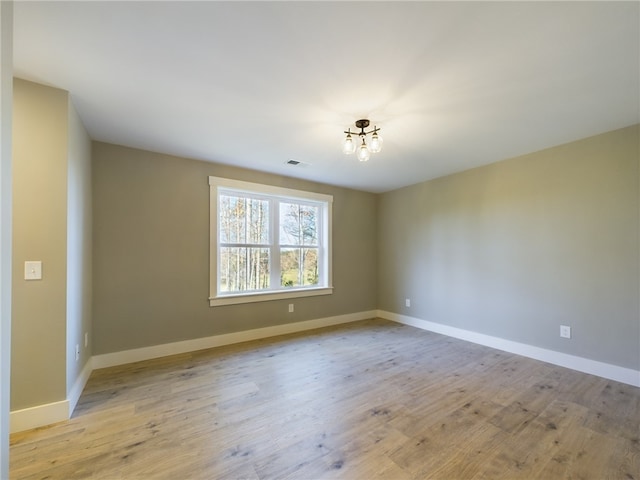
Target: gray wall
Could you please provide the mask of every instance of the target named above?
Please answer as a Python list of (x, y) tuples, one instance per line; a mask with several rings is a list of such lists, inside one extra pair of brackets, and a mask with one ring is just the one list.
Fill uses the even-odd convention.
[[(93, 309), (94, 355), (275, 325), (371, 310), (376, 309), (376, 196), (371, 194), (284, 177), (102, 143), (93, 143), (93, 289)], [(333, 267), (334, 291), (333, 295), (218, 307), (208, 307), (209, 281), (209, 175), (218, 176), (333, 195)], [(287, 313), (287, 303), (295, 303), (295, 313)]]
[[(379, 309), (634, 369), (640, 369), (639, 254), (639, 129), (638, 125), (386, 193), (379, 197), (378, 241)], [(559, 324), (571, 325), (573, 338), (569, 340), (559, 338)], [(405, 298), (411, 298), (411, 308), (405, 308)]]

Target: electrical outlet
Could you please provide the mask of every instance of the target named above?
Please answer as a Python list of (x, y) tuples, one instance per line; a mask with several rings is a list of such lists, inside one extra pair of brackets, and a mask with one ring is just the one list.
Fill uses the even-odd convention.
[(289, 304), (288, 307), (288, 312), (290, 313), (294, 312), (294, 304)]
[(411, 300), (408, 298), (406, 298), (405, 301), (405, 305), (406, 307), (410, 307), (411, 305)]
[(80, 349), (79, 344), (76, 344), (75, 351), (75, 360), (78, 361), (79, 361), (80, 357)]
[(571, 327), (569, 326), (561, 325), (560, 328), (560, 336), (563, 338), (571, 338)]

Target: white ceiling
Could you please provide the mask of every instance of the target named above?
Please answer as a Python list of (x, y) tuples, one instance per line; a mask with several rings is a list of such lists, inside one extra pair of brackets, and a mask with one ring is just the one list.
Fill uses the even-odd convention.
[[(14, 6), (14, 75), (23, 78), (68, 90), (91, 137), (101, 141), (233, 165), (374, 192), (381, 192), (640, 122), (640, 2), (296, 2), (17, 2)], [(342, 132), (360, 118), (368, 118), (383, 130), (384, 149), (365, 164), (341, 153)], [(296, 167), (284, 164), (291, 158), (308, 164)]]

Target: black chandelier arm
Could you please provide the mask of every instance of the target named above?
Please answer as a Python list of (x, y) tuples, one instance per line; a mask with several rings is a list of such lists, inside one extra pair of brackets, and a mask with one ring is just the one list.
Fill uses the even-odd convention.
[(353, 135), (364, 136), (376, 133), (380, 131), (381, 129), (377, 127), (373, 127), (375, 128), (369, 131), (368, 132), (363, 129), (365, 128), (361, 128), (361, 132), (352, 132), (351, 133), (350, 128), (346, 131), (342, 132), (349, 135)]

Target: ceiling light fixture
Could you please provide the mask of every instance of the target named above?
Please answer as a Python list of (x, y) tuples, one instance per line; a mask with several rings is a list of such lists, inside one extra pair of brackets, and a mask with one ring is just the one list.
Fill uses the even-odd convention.
[[(368, 161), (371, 153), (377, 153), (381, 151), (382, 143), (382, 139), (377, 133), (381, 130), (375, 126), (372, 131), (364, 131), (370, 125), (370, 121), (366, 119), (361, 119), (355, 122), (355, 126), (360, 129), (360, 132), (351, 132), (350, 128), (346, 131), (343, 132), (346, 136), (343, 143), (343, 153), (347, 154), (351, 154), (357, 151), (357, 157), (362, 162)], [(354, 140), (351, 135), (357, 135), (360, 145), (356, 147)], [(366, 141), (367, 135), (371, 135), (368, 145)]]

